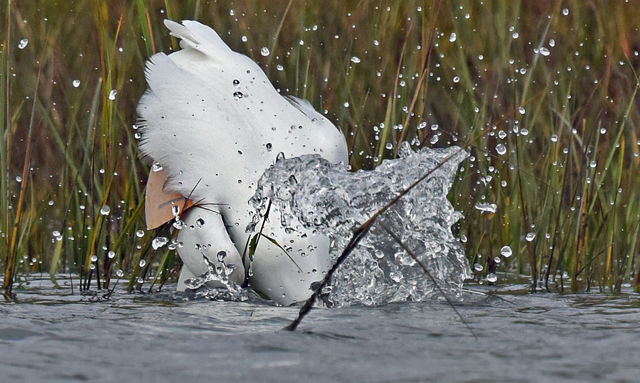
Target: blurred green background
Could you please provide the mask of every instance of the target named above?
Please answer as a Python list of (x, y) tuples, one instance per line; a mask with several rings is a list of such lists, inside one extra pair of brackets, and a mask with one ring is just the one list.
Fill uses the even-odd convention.
[[(640, 282), (638, 247), (640, 213), (638, 69), (640, 65), (640, 1), (248, 1), (34, 1), (1, 0), (0, 5), (0, 265), (5, 272), (5, 288), (22, 285), (28, 273), (80, 273), (84, 288), (104, 287), (122, 270), (131, 287), (157, 288), (181, 267), (174, 250), (164, 247), (154, 252), (150, 245), (156, 235), (169, 235), (166, 228), (153, 232), (143, 231), (143, 196), (148, 166), (137, 158), (135, 105), (145, 88), (143, 64), (154, 52), (169, 52), (178, 48), (161, 23), (163, 19), (195, 19), (213, 27), (233, 49), (249, 56), (261, 65), (278, 90), (308, 99), (346, 134), (353, 169), (372, 168), (384, 158), (394, 158), (399, 142), (408, 141), (415, 147), (460, 145), (471, 151), (449, 197), (465, 218), (452, 229), (461, 238), (478, 281), (504, 283), (514, 276), (529, 276), (541, 288), (564, 291), (638, 289)], [(264, 46), (271, 51), (266, 58), (259, 53)]]

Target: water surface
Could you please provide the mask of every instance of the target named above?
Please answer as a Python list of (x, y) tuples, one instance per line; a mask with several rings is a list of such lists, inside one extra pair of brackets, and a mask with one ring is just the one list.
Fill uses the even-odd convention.
[(472, 287), (486, 292), (497, 291), (499, 297), (466, 294), (457, 307), (473, 328), (476, 340), (447, 304), (436, 300), (417, 303), (396, 303), (378, 307), (350, 307), (313, 310), (295, 333), (281, 330), (298, 313), (295, 307), (275, 307), (263, 302), (218, 302), (203, 300), (183, 300), (172, 293), (173, 285), (160, 294), (129, 294), (117, 289), (110, 301), (71, 293), (68, 287), (55, 291), (45, 279), (33, 281), (26, 289), (18, 291), (18, 303), (0, 303), (0, 371), (4, 381), (55, 382), (83, 381), (110, 382), (116, 381), (209, 382), (236, 381), (299, 382), (303, 381), (448, 382), (582, 382), (586, 381), (637, 382), (640, 375), (640, 296), (629, 294), (614, 296), (599, 294), (566, 295), (550, 294), (524, 295), (519, 285), (506, 288)]

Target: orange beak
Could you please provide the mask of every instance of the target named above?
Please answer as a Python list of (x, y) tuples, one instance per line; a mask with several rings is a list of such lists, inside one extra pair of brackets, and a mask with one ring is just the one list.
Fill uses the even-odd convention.
[(145, 216), (147, 229), (154, 229), (175, 218), (173, 211), (173, 206), (178, 206), (180, 216), (185, 211), (194, 205), (194, 202), (178, 193), (170, 193), (165, 191), (164, 187), (168, 177), (164, 170), (150, 172), (146, 188), (145, 201)]

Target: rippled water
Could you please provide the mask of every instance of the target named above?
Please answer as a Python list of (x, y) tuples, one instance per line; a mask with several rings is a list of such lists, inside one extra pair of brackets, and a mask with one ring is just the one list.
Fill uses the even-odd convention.
[[(415, 382), (542, 382), (581, 382), (588, 381), (637, 382), (640, 375), (640, 296), (629, 294), (616, 296), (596, 295), (523, 294), (524, 285), (513, 285), (495, 290), (499, 297), (466, 294), (457, 307), (477, 336), (476, 340), (447, 305), (437, 300), (415, 303), (395, 303), (377, 307), (352, 306), (347, 308), (314, 310), (294, 333), (281, 330), (296, 314), (297, 308), (275, 307), (260, 301), (238, 302), (217, 302), (205, 300), (186, 300), (174, 295), (172, 286), (167, 286), (166, 292), (152, 295), (130, 294), (117, 290), (110, 301), (70, 294), (68, 287), (55, 291), (45, 279), (33, 281), (26, 289), (18, 291), (18, 303), (0, 303), (0, 381), (61, 382), (92, 380), (97, 382), (130, 381), (188, 382), (257, 381), (277, 382), (328, 381)], [(488, 286), (473, 286), (485, 292), (492, 292)]]

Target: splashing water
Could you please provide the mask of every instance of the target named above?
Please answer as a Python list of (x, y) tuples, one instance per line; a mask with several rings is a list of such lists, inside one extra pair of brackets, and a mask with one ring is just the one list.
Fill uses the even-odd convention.
[(235, 265), (227, 265), (224, 261), (224, 257), (218, 257), (221, 264), (215, 264), (209, 261), (207, 257), (203, 256), (203, 262), (207, 263), (208, 271), (200, 276), (184, 281), (187, 288), (186, 292), (190, 298), (203, 298), (211, 300), (234, 301), (245, 301), (249, 299), (249, 292), (233, 281), (229, 278), (235, 269)]
[[(461, 214), (455, 211), (446, 197), (459, 165), (468, 155), (462, 148), (431, 149), (426, 148), (414, 153), (407, 144), (400, 147), (399, 159), (385, 161), (373, 171), (348, 172), (345, 166), (332, 164), (316, 155), (310, 155), (280, 160), (263, 174), (251, 202), (261, 217), (267, 212), (268, 200), (272, 201), (271, 211), (281, 218), (282, 225), (288, 230), (310, 229), (326, 234), (331, 239), (330, 256), (334, 262), (351, 238), (354, 229), (366, 221), (376, 212), (419, 178), (439, 164), (443, 164), (378, 219), (393, 231), (419, 258), (449, 297), (459, 296), (464, 279), (471, 278), (470, 269), (461, 244), (451, 233), (450, 227), (461, 218)], [(322, 297), (327, 304), (334, 307), (355, 304), (376, 305), (400, 301), (420, 301), (439, 295), (434, 285), (412, 258), (377, 223), (337, 270)], [(249, 225), (248, 230), (252, 231), (255, 225)]]

